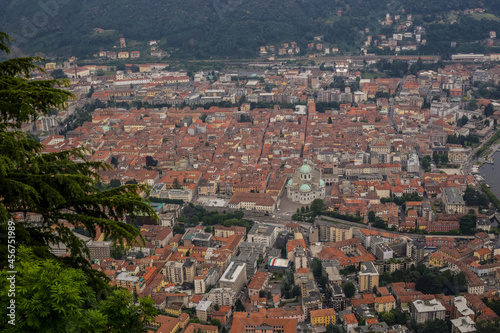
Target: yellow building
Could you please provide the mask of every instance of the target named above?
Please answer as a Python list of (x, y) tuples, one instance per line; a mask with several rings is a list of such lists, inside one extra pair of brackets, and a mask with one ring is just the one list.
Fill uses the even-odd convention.
[(210, 325), (206, 325), (194, 323), (190, 323), (187, 327), (184, 333), (218, 333), (218, 327), (216, 326)]
[(310, 312), (310, 316), (311, 322), (313, 326), (326, 326), (331, 323), (331, 324), (335, 324), (336, 322), (336, 313), (334, 309), (322, 309), (320, 310), (311, 310)]
[(372, 290), (374, 286), (379, 286), (379, 274), (376, 268), (372, 262), (366, 262), (361, 265), (361, 269), (359, 273), (359, 284), (360, 288), (359, 292), (370, 291)]
[(483, 248), (474, 252), (474, 256), (479, 258), (480, 261), (484, 261), (492, 259), (492, 251), (487, 248)]
[(187, 251), (188, 253), (192, 248), (193, 247), (182, 246), (178, 246), (178, 249), (177, 250), (183, 254), (185, 256), (187, 255)]
[(129, 52), (119, 52), (118, 54), (118, 58), (120, 59), (124, 59), (129, 58)]
[(46, 63), (45, 65), (45, 69), (49, 70), (53, 70), (56, 69), (56, 64), (55, 62), (53, 63)]
[(171, 315), (177, 317), (179, 317), (182, 312), (181, 306), (180, 306), (177, 304), (171, 304), (166, 307), (165, 306), (164, 312), (165, 310), (166, 314)]
[(141, 73), (146, 72), (151, 72), (151, 66), (146, 64), (144, 65), (138, 65), (139, 68)]
[(146, 125), (144, 124), (132, 121), (130, 121), (124, 124), (124, 131), (127, 132), (144, 130), (146, 127)]
[(432, 253), (429, 257), (429, 266), (432, 267), (442, 268), (443, 267), (447, 264), (447, 260), (446, 260), (445, 256), (439, 253), (435, 252), (436, 253)]
[(396, 307), (396, 302), (395, 298), (391, 295), (387, 296), (384, 296), (375, 298), (375, 310), (377, 313), (384, 312), (389, 312)]
[(167, 316), (162, 315), (158, 315), (153, 323), (150, 325), (156, 329), (158, 329), (157, 332), (168, 333), (174, 333), (178, 331), (180, 327), (180, 323), (179, 318), (175, 318)]

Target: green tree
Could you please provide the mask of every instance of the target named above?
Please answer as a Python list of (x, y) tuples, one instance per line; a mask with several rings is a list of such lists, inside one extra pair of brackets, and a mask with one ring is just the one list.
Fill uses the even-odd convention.
[(436, 166), (440, 164), (440, 158), (439, 154), (434, 154), (432, 158), (434, 162), (436, 165)]
[(445, 321), (443, 320), (437, 319), (439, 320), (428, 321), (422, 324), (417, 325), (416, 333), (427, 333), (444, 332), (448, 332), (448, 327)]
[(382, 319), (380, 320), (384, 322), (389, 326), (390, 326), (394, 325), (395, 321), (395, 316), (393, 313), (389, 312), (383, 312), (380, 317)]
[(489, 201), (488, 197), (481, 192), (476, 190), (473, 186), (468, 186), (465, 191), (464, 194), (463, 198), (467, 205), (470, 206), (476, 206), (478, 205), (483, 207), (487, 207), (489, 203)]
[(461, 272), (456, 275), (455, 274), (455, 278), (454, 282), (459, 290), (457, 291), (462, 292), (467, 290), (467, 277), (465, 273), (463, 272)]
[(185, 230), (183, 226), (179, 224), (176, 224), (173, 228), (174, 235), (175, 234), (184, 234), (185, 232)]
[(266, 296), (266, 292), (264, 290), (260, 290), (259, 293), (259, 298), (262, 298)]
[[(77, 149), (55, 153), (42, 153), (43, 146), (18, 129), (23, 122), (28, 122), (40, 114), (47, 113), (53, 108), (63, 108), (71, 94), (53, 86), (67, 86), (67, 81), (53, 80), (31, 81), (27, 79), (31, 70), (41, 70), (32, 63), (40, 58), (21, 58), (8, 60), (0, 64), (0, 184), (0, 198), (0, 215), (3, 232), (9, 219), (15, 220), (18, 212), (39, 214), (46, 229), (42, 231), (27, 224), (18, 224), (17, 244), (30, 243), (31, 246), (42, 246), (46, 248), (51, 243), (63, 242), (71, 251), (72, 257), (83, 259), (85, 248), (63, 220), (75, 227), (81, 226), (95, 234), (98, 226), (106, 236), (112, 237), (117, 243), (133, 245), (138, 243), (137, 238), (141, 239), (139, 230), (121, 221), (126, 213), (135, 217), (137, 214), (157, 216), (149, 204), (137, 194), (138, 189), (147, 190), (144, 186), (128, 186), (100, 191), (96, 185), (101, 179), (97, 171), (110, 169), (109, 165), (99, 162), (76, 162), (85, 159), (85, 150)], [(5, 34), (0, 33), (0, 50), (8, 50), (4, 42), (10, 39)]]
[(55, 79), (64, 79), (68, 78), (68, 77), (62, 69), (56, 69), (52, 71), (50, 75)]
[(376, 215), (374, 211), (372, 210), (370, 210), (368, 214), (368, 219), (370, 223), (376, 222), (375, 221)]
[(118, 167), (119, 163), (118, 159), (114, 156), (111, 158), (111, 162), (110, 163), (116, 168)]
[(468, 122), (469, 120), (467, 116), (465, 115), (463, 115), (462, 118), (460, 118), (457, 122), (457, 126), (465, 126)]
[(242, 312), (246, 311), (246, 310), (241, 300), (241, 299), (238, 298), (235, 303), (235, 311), (238, 312)]
[(112, 188), (115, 188), (121, 186), (121, 181), (118, 179), (112, 179), (110, 182), (109, 186)]
[(460, 140), (458, 136), (456, 135), (447, 135), (447, 143), (456, 144), (460, 144)]
[(313, 274), (316, 278), (319, 278), (322, 274), (322, 261), (318, 258), (314, 258), (312, 261), (311, 266)]
[(422, 166), (425, 170), (426, 169), (430, 168), (431, 157), (428, 155), (427, 155), (422, 158)]
[[(132, 294), (124, 289), (117, 289), (107, 286), (97, 292), (93, 289), (87, 275), (80, 268), (68, 268), (56, 258), (39, 258), (31, 248), (20, 246), (17, 253), (16, 280), (16, 315), (15, 326), (7, 325), (6, 307), (1, 307), (0, 327), (4, 328), (1, 332), (26, 332), (30, 331), (43, 332), (142, 332), (145, 324), (152, 321), (156, 315), (153, 301), (149, 298), (140, 298), (137, 303), (132, 303)], [(8, 285), (4, 283), (0, 289), (0, 299), (3, 304), (9, 304)], [(2, 270), (0, 274), (1, 281), (6, 281), (8, 271)]]
[(468, 101), (465, 107), (467, 110), (471, 110), (473, 111), (477, 109), (477, 101), (476, 99), (472, 99)]
[(380, 217), (376, 217), (372, 225), (372, 227), (383, 229), (387, 229), (387, 223), (381, 218)]
[(219, 319), (217, 319), (213, 318), (212, 320), (211, 318), (210, 324), (214, 326), (217, 326), (219, 329), (222, 325)]
[(500, 333), (500, 320), (498, 319), (494, 321), (488, 321), (484, 320), (477, 323), (476, 328), (476, 333)]
[(355, 295), (356, 291), (354, 284), (351, 282), (347, 282), (343, 287), (343, 291), (346, 297), (350, 299), (351, 298)]
[(158, 161), (153, 159), (153, 157), (152, 157), (148, 155), (147, 157), (146, 155), (146, 166), (151, 167), (153, 167), (157, 166)]
[(217, 311), (219, 311), (220, 307), (219, 304), (215, 304), (214, 306), (214, 310)]
[(395, 324), (406, 325), (408, 317), (408, 315), (404, 312), (401, 311), (401, 309), (397, 308), (390, 311), (392, 312), (390, 313), (394, 314), (394, 318)]
[(301, 290), (300, 286), (296, 285), (293, 288), (293, 295), (294, 297), (302, 295), (301, 294)]
[(321, 199), (314, 199), (312, 203), (311, 202), (311, 207), (310, 207), (313, 212), (317, 215), (321, 213), (324, 207), (324, 201)]
[(461, 217), (459, 221), (460, 225), (460, 231), (465, 235), (470, 235), (474, 234), (474, 230), (473, 230), (475, 226), (477, 221), (477, 217), (474, 210), (470, 210), (469, 213)]
[(340, 333), (340, 331), (337, 325), (336, 327), (335, 325), (331, 323), (326, 326), (326, 332), (329, 333)]
[(95, 91), (94, 87), (92, 85), (90, 89), (89, 90), (89, 91), (87, 95), (87, 98), (91, 98), (93, 94)]
[[(30, 72), (35, 71), (44, 71), (35, 64), (44, 60), (32, 57), (6, 60), (0, 64), (0, 199), (0, 234), (8, 235), (9, 222), (15, 224), (16, 246), (19, 250), (26, 247), (30, 254), (18, 253), (16, 271), (24, 270), (27, 274), (43, 265), (53, 266), (56, 274), (56, 266), (69, 271), (68, 275), (75, 277), (84, 291), (80, 296), (64, 292), (64, 283), (57, 283), (57, 279), (47, 278), (54, 286), (38, 293), (32, 300), (40, 304), (29, 304), (30, 312), (16, 323), (16, 331), (45, 331), (38, 328), (44, 325), (52, 327), (49, 331), (65, 331), (57, 329), (58, 325), (72, 316), (78, 316), (82, 297), (90, 310), (85, 318), (95, 318), (96, 323), (107, 322), (108, 327), (115, 325), (112, 321), (120, 322), (113, 331), (122, 331), (123, 324), (129, 323), (134, 328), (132, 321), (140, 319), (133, 306), (122, 311), (108, 304), (111, 313), (104, 309), (108, 321), (101, 320), (99, 304), (93, 301), (91, 293), (109, 289), (105, 275), (91, 269), (90, 262), (84, 257), (89, 255), (87, 248), (71, 230), (79, 228), (95, 236), (98, 227), (106, 238), (112, 240), (116, 248), (144, 244), (144, 240), (137, 228), (122, 221), (124, 216), (151, 216), (157, 220), (156, 214), (146, 200), (137, 193), (149, 189), (141, 184), (102, 190), (97, 185), (102, 181), (98, 171), (111, 169), (109, 165), (99, 162), (85, 162), (86, 154), (84, 148), (54, 153), (44, 153), (42, 145), (20, 130), (21, 124), (29, 122), (42, 114), (47, 114), (53, 109), (63, 109), (72, 94), (59, 88), (69, 86), (69, 81), (52, 79), (42, 80), (30, 80)], [(16, 285), (19, 297), (30, 290), (32, 281), (18, 272)], [(56, 257), (50, 251), (50, 244), (62, 244), (69, 250), (70, 256)], [(35, 214), (41, 217), (41, 227), (21, 222), (24, 214)], [(7, 267), (7, 242), (0, 242), (0, 267)], [(0, 51), (10, 52), (6, 43), (12, 39), (0, 31)], [(125, 304), (129, 304), (132, 296), (128, 291), (120, 291), (115, 297), (131, 297)], [(58, 308), (53, 308), (43, 305), (52, 303)], [(67, 300), (54, 300), (54, 297), (63, 297)], [(47, 294), (55, 289), (57, 294)]]
[(494, 111), (495, 111), (493, 106), (494, 105), (490, 103), (485, 107), (484, 111), (484, 115), (487, 117), (489, 117), (489, 116), (493, 115)]
[(173, 182), (172, 188), (175, 189), (181, 189), (182, 187), (182, 186), (177, 178), (175, 178)]

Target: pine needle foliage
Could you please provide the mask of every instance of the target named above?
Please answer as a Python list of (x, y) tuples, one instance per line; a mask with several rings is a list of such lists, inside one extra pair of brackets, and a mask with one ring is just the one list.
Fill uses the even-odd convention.
[[(97, 186), (100, 180), (99, 171), (111, 168), (107, 163), (85, 160), (89, 152), (83, 147), (61, 152), (44, 152), (44, 147), (19, 129), (23, 123), (34, 121), (38, 116), (48, 114), (52, 108), (63, 108), (73, 95), (68, 91), (69, 81), (52, 79), (42, 80), (33, 80), (29, 77), (33, 71), (44, 71), (38, 64), (44, 59), (28, 57), (8, 60), (0, 63), (0, 234), (7, 235), (7, 224), (10, 219), (16, 222), (16, 246), (25, 245), (33, 248), (38, 255), (50, 258), (49, 246), (63, 244), (70, 250), (70, 256), (63, 259), (90, 271), (88, 261), (83, 258), (88, 254), (88, 250), (71, 229), (81, 226), (95, 236), (99, 229), (106, 239), (113, 240), (117, 246), (125, 247), (142, 244), (144, 240), (137, 228), (124, 222), (125, 216), (149, 215), (157, 218), (156, 214), (147, 201), (138, 194), (149, 190), (145, 185), (128, 185), (101, 191)], [(4, 33), (0, 32), (0, 51), (10, 53), (7, 43), (12, 39)], [(0, 246), (0, 265), (6, 266), (6, 242), (1, 241)], [(41, 217), (40, 222), (35, 224), (20, 222), (33, 215)]]

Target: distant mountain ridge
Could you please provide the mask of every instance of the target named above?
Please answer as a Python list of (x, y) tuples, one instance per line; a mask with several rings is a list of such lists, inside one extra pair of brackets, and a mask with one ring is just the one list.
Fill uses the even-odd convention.
[[(253, 57), (258, 55), (258, 46), (287, 41), (294, 41), (302, 45), (312, 41), (314, 36), (322, 36), (326, 42), (340, 46), (341, 50), (356, 51), (363, 42), (361, 31), (368, 27), (373, 31), (381, 28), (377, 21), (384, 18), (385, 13), (399, 14), (411, 13), (427, 24), (440, 19), (439, 15), (453, 10), (462, 11), (468, 8), (484, 8), (495, 16), (500, 10), (500, 2), (495, 0), (476, 1), (472, 0), (445, 1), (419, 0), (257, 0), (250, 1), (236, 0), (141, 0), (110, 0), (106, 1), (88, 0), (84, 1), (68, 0), (0, 0), (0, 14), (1, 30), (11, 34), (17, 41), (15, 45), (24, 53), (31, 54), (38, 52), (50, 56), (70, 56), (87, 57), (100, 50), (108, 49), (118, 44), (118, 37), (124, 37), (128, 40), (144, 43), (150, 40), (159, 40), (161, 48), (173, 51), (175, 56), (199, 58)], [(109, 31), (104, 33), (94, 33), (95, 27)]]

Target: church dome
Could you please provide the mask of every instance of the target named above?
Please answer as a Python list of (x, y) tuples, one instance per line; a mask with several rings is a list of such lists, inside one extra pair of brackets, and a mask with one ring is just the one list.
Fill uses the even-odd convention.
[(293, 179), (290, 179), (287, 184), (290, 186), (293, 186)]
[(324, 186), (325, 184), (325, 182), (321, 179), (320, 178), (319, 185), (320, 186)]
[(310, 165), (308, 164), (306, 159), (305, 158), (304, 163), (300, 168), (300, 172), (304, 174), (311, 173), (312, 169)]
[(300, 186), (300, 191), (304, 192), (308, 192), (311, 191), (311, 187), (308, 185), (306, 184), (304, 184)]

